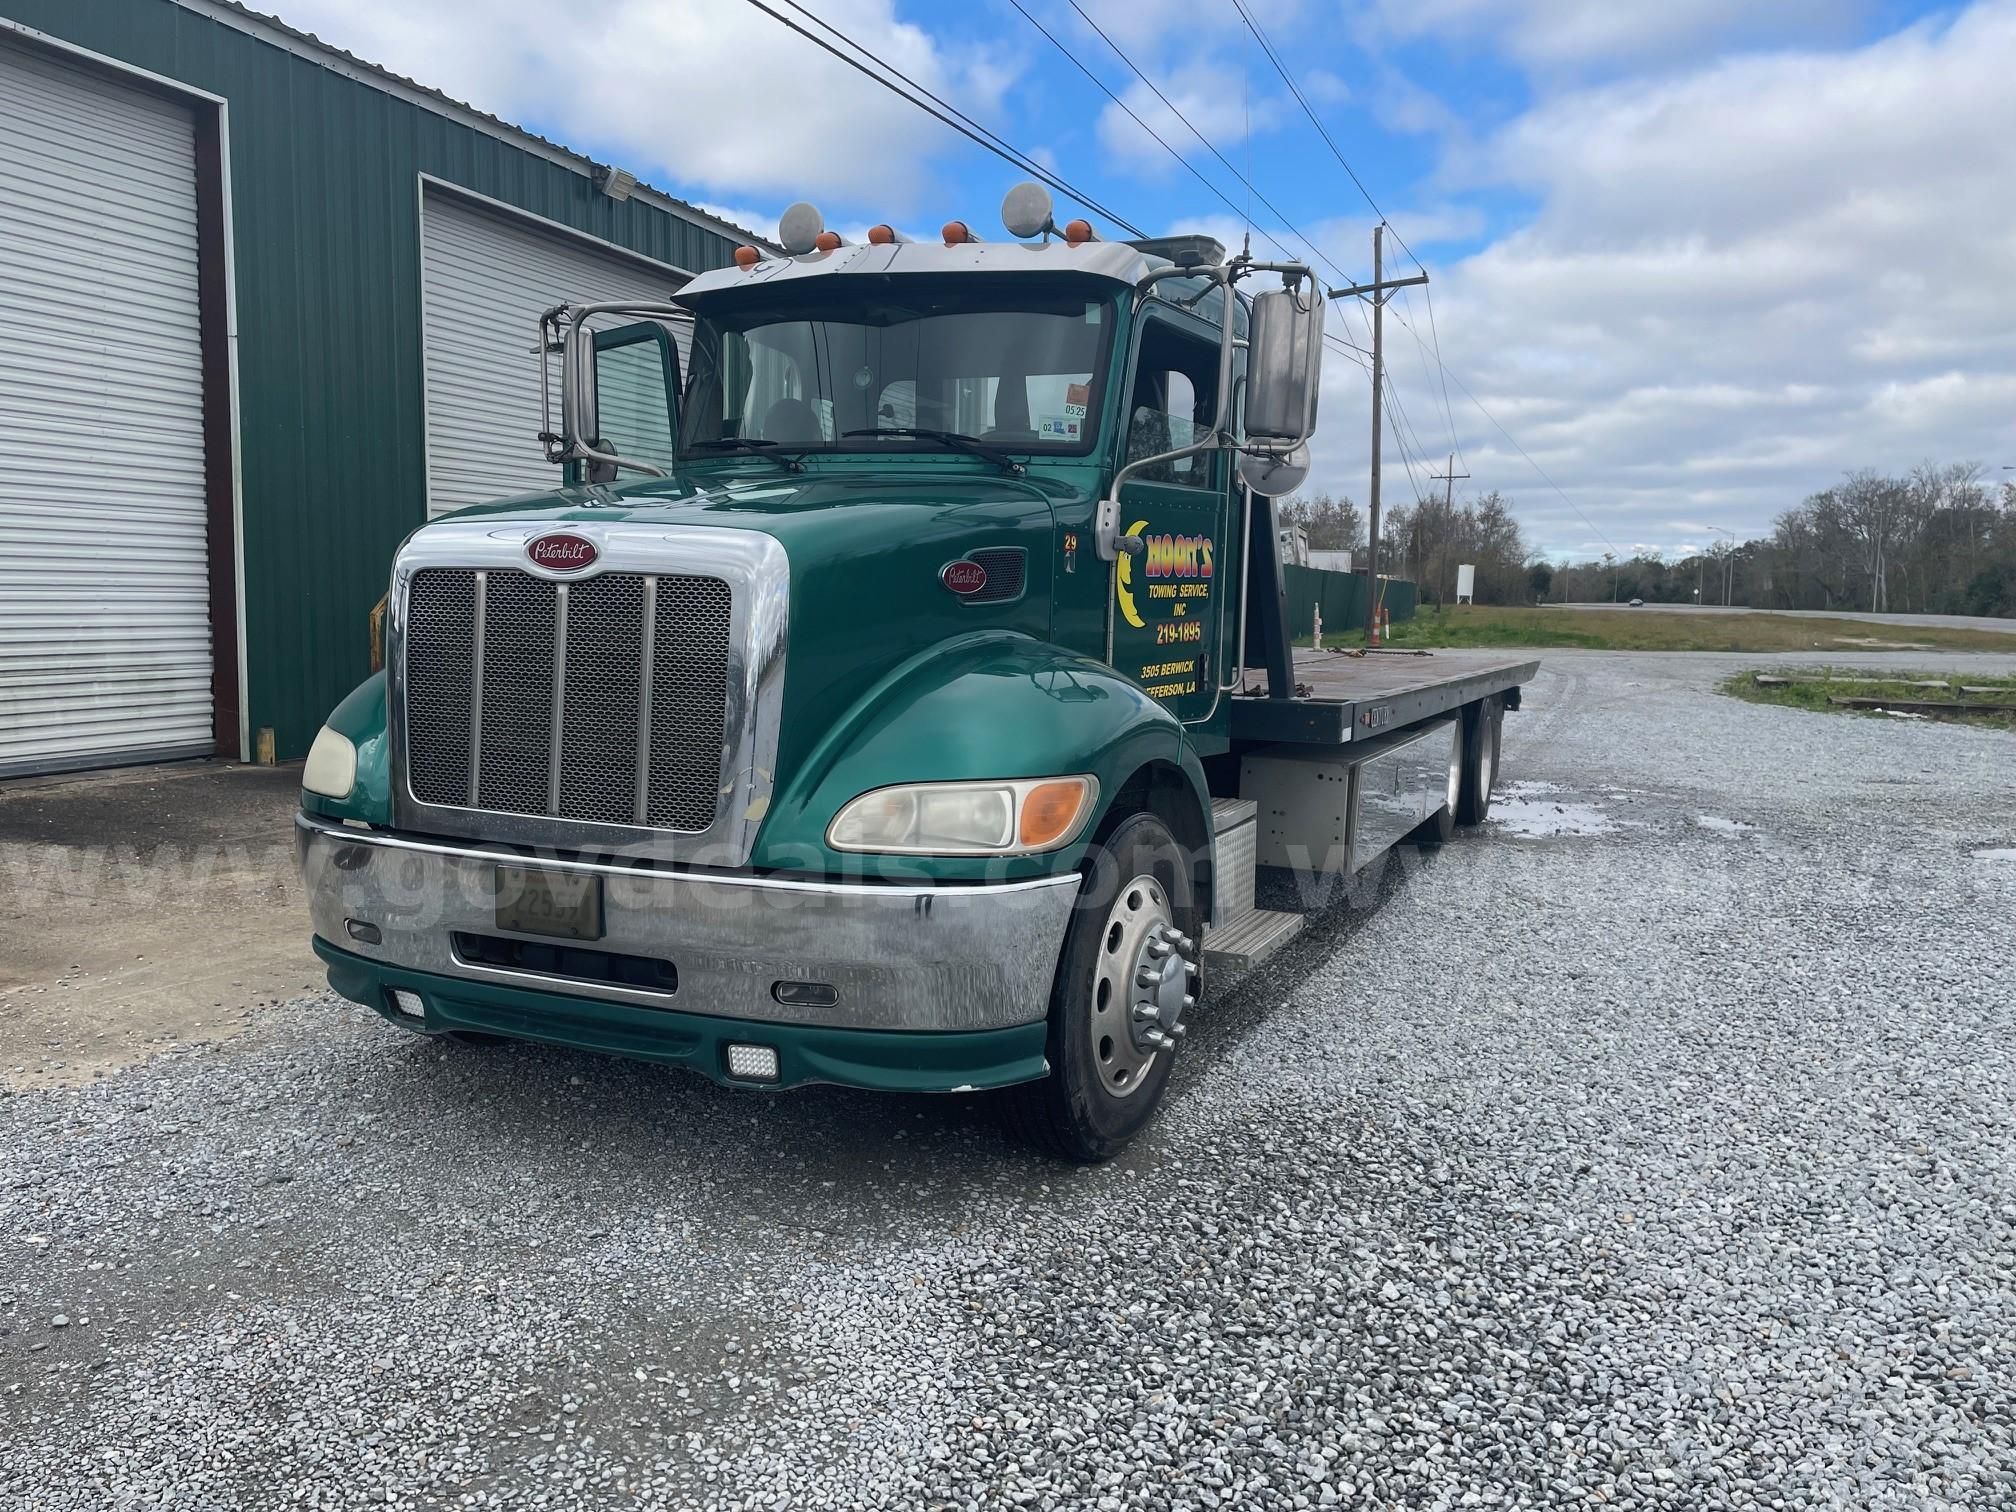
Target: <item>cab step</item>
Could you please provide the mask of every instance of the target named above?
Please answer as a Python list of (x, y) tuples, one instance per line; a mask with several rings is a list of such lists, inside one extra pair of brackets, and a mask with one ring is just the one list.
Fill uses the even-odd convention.
[(1247, 970), (1263, 962), (1299, 935), (1303, 922), (1302, 915), (1254, 908), (1224, 926), (1214, 926), (1207, 930), (1202, 943), (1206, 973), (1221, 969)]
[(1302, 918), (1297, 914), (1258, 909), (1255, 905), (1255, 872), (1257, 806), (1252, 800), (1220, 798), (1212, 802), (1216, 865), (1218, 918), (1204, 933), (1202, 952), (1207, 973), (1215, 969), (1247, 970), (1268, 958), (1301, 932)]

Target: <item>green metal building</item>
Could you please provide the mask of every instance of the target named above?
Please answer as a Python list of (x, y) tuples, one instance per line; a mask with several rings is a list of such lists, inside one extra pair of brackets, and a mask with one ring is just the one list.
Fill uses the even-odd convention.
[(302, 755), (326, 711), (369, 669), (370, 618), (397, 542), (432, 512), (551, 484), (540, 450), (535, 312), (562, 299), (664, 298), (691, 273), (725, 264), (751, 234), (575, 153), (224, 0), (0, 0), (0, 382), (0, 775), (213, 753), (243, 761)]

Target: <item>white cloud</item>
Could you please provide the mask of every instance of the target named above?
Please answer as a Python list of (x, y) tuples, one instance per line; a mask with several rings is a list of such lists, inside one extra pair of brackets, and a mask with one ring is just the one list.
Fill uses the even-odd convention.
[(1388, 36), (1484, 41), (1534, 66), (1555, 66), (1673, 59), (1718, 42), (1765, 42), (1840, 33), (1867, 7), (1856, 0), (1710, 0), (1466, 0), (1379, 0), (1375, 20)]
[[(1989, 0), (1944, 23), (1923, 24), (1863, 47), (1730, 57), (1693, 70), (1556, 94), (1447, 167), (1454, 188), (1510, 187), (1537, 201), (1530, 223), (1452, 268), (1436, 270), (1435, 296), (1444, 350), (1454, 368), (1605, 535), (1662, 540), (1676, 519), (1763, 533), (1775, 513), (1854, 466), (1905, 468), (1926, 458), (2016, 461), (2016, 366), (2016, 204), (2001, 189), (2016, 179), (2007, 79), (2016, 68), (2016, 0)], [(1475, 487), (1515, 494), (1532, 533), (1547, 547), (1572, 551), (1591, 531), (1453, 389), (1451, 395)], [(1439, 388), (1405, 328), (1389, 323), (1389, 358), (1423, 451), (1447, 449)], [(1339, 414), (1363, 414), (1363, 399), (1338, 392), (1318, 466), (1360, 493), (1366, 444)], [(1420, 329), (1425, 306), (1411, 298), (1395, 315)]]
[[(483, 109), (617, 161), (649, 181), (677, 180), (734, 195), (855, 197), (904, 210), (927, 189), (932, 159), (960, 142), (951, 131), (923, 118), (915, 108), (740, 0), (581, 0), (557, 11), (547, 0), (288, 0), (285, 19), (333, 43)], [(948, 49), (919, 26), (896, 19), (894, 0), (822, 0), (817, 12), (880, 59), (983, 120), (996, 111), (1017, 70), (1008, 54)]]
[(1119, 92), (1126, 108), (1109, 102), (1102, 110), (1097, 123), (1098, 139), (1106, 151), (1147, 175), (1186, 175), (1169, 154), (1168, 147), (1194, 159), (1214, 182), (1227, 176), (1191, 128), (1237, 163), (1241, 162), (1248, 127), (1257, 136), (1273, 129), (1285, 116), (1283, 101), (1274, 96), (1246, 96), (1239, 71), (1216, 62), (1196, 61), (1155, 79), (1168, 106), (1139, 80)]

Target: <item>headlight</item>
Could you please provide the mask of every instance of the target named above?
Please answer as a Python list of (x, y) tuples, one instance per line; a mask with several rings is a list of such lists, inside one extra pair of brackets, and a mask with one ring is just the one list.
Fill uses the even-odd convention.
[(1089, 775), (1004, 781), (913, 784), (873, 790), (847, 803), (829, 826), (827, 842), (836, 851), (949, 855), (1012, 854), (1053, 849), (1074, 839), (1093, 809), (1098, 784)]
[(325, 725), (318, 733), (305, 763), (301, 781), (304, 789), (322, 796), (338, 799), (348, 798), (354, 788), (357, 762), (356, 746), (347, 738)]

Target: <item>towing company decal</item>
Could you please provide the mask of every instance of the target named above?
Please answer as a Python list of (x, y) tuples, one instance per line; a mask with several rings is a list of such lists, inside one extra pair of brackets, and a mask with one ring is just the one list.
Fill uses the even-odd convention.
[(564, 573), (582, 572), (593, 566), (599, 558), (599, 548), (585, 537), (571, 533), (550, 533), (536, 537), (527, 543), (525, 550), (528, 558), (534, 565), (551, 572)]
[(1153, 697), (1166, 699), (1197, 691), (1200, 684), (1200, 657), (1206, 639), (1209, 601), (1215, 567), (1215, 541), (1208, 535), (1147, 534), (1148, 521), (1138, 519), (1125, 533), (1143, 539), (1144, 547), (1138, 558), (1122, 552), (1117, 561), (1116, 590), (1118, 611), (1129, 626), (1151, 632), (1157, 656), (1135, 669), (1135, 676)]

